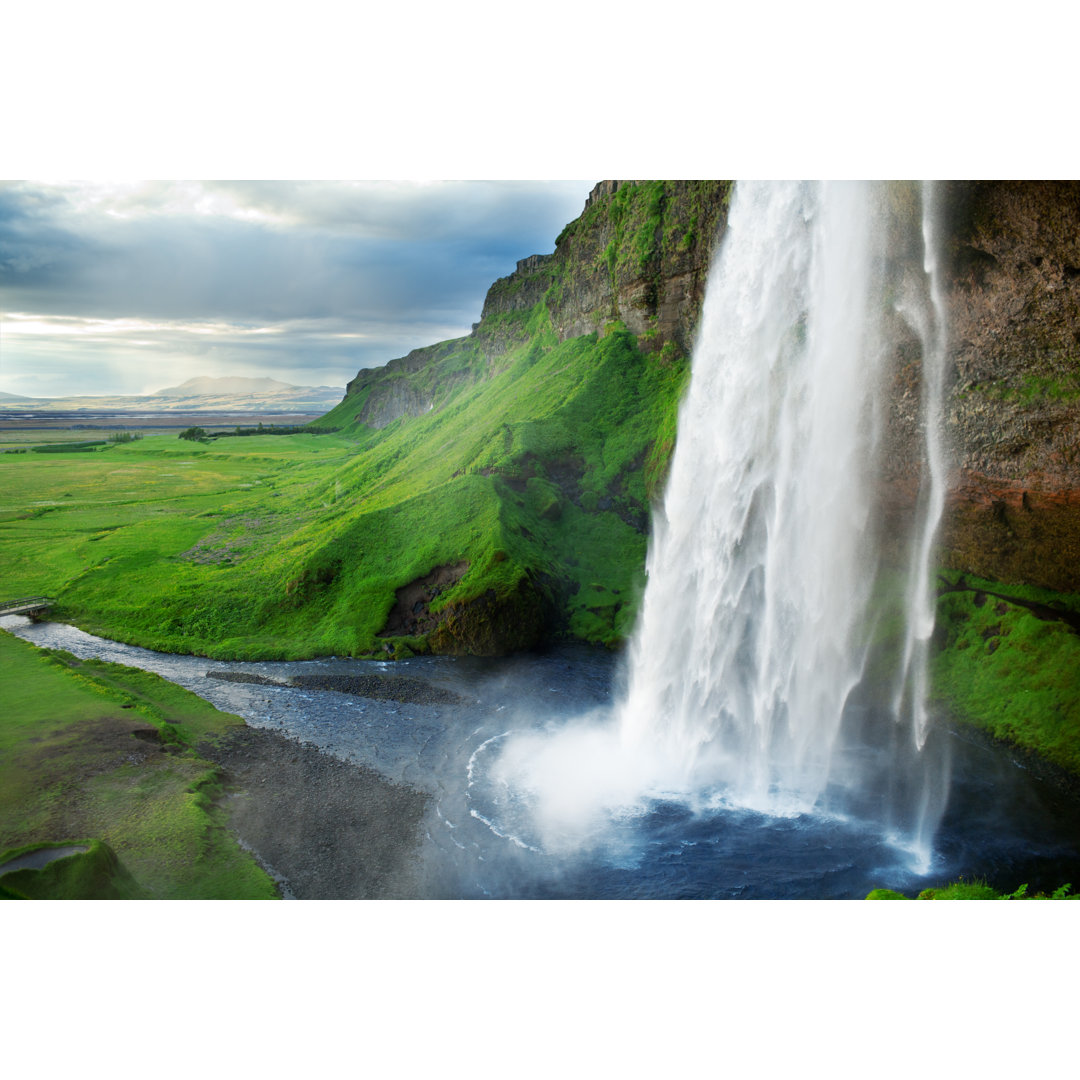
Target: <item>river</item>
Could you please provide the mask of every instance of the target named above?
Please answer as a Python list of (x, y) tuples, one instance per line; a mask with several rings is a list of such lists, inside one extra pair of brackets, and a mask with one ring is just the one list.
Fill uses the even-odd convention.
[[(68, 625), (5, 616), (0, 626), (35, 644), (156, 672), (258, 728), (269, 730), (428, 794), (428, 807), (413, 853), (417, 898), (652, 898), (837, 899), (862, 897), (875, 886), (908, 893), (958, 878), (983, 877), (999, 888), (1053, 889), (1068, 881), (1080, 883), (1080, 819), (1075, 802), (1013, 761), (1009, 754), (954, 731), (941, 731), (953, 761), (949, 801), (925, 866), (869, 812), (813, 812), (776, 816), (725, 803), (723, 797), (654, 791), (631, 805), (582, 800), (577, 792), (603, 786), (601, 758), (623, 675), (618, 658), (603, 650), (571, 646), (498, 660), (423, 656), (395, 663), (334, 658), (294, 662), (225, 662), (154, 652), (94, 637)], [(555, 817), (540, 815), (528, 789), (509, 785), (502, 751), (514, 739), (542, 747), (548, 734), (576, 729), (580, 755), (558, 767), (579, 773), (566, 776), (567, 803)]]

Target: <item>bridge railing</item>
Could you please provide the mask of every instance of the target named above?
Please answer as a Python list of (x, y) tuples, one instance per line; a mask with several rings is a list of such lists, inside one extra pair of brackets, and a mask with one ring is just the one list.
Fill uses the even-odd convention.
[(49, 606), (55, 602), (52, 598), (45, 596), (33, 596), (17, 599), (4, 601), (0, 601), (0, 613), (19, 608)]

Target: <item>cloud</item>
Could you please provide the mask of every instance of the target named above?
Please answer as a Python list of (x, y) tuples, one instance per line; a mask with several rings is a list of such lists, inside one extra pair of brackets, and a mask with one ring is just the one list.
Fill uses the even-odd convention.
[[(286, 381), (343, 384), (361, 367), (383, 363), (413, 347), (464, 334), (479, 315), (487, 287), (527, 254), (552, 250), (558, 230), (581, 211), (589, 182), (223, 182), (155, 181), (122, 184), (0, 183), (0, 283), (6, 308), (0, 315), (0, 389), (18, 393), (56, 393), (42, 389), (47, 368), (54, 382), (67, 370), (74, 382), (93, 369), (130, 386), (146, 376), (138, 362), (163, 355), (185, 372), (197, 374), (265, 372)], [(139, 392), (99, 384), (98, 393)]]
[[(531, 219), (543, 221), (563, 213), (569, 201), (578, 203), (573, 213), (579, 212), (586, 190), (579, 181), (566, 183), (457, 181), (437, 182), (408, 181), (298, 182), (226, 181), (205, 184), (206, 191), (232, 204), (239, 216), (291, 225), (307, 225), (397, 241), (432, 240), (469, 234), (487, 247), (510, 236), (520, 236)], [(549, 245), (555, 237), (545, 231), (535, 239)]]
[(62, 216), (63, 198), (47, 191), (0, 184), (0, 285), (6, 289), (27, 284), (58, 286), (69, 278), (82, 259), (92, 258), (94, 245), (89, 239), (65, 228), (54, 219)]

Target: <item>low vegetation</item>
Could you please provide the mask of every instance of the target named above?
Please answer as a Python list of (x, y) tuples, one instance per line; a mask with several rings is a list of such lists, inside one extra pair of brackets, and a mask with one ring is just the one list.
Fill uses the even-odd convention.
[(260, 421), (257, 426), (247, 427), (238, 426), (232, 431), (219, 431), (213, 434), (213, 438), (239, 437), (261, 435), (324, 434), (332, 434), (339, 430), (338, 428), (312, 424), (306, 425), (265, 425)]
[(955, 719), (975, 725), (990, 736), (1029, 751), (1071, 773), (1080, 775), (1080, 597), (1027, 586), (1005, 586), (952, 572), (942, 576), (938, 605), (932, 688), (937, 702)]
[(226, 830), (214, 801), (221, 790), (221, 774), (196, 748), (242, 724), (240, 718), (221, 713), (200, 698), (150, 673), (97, 661), (81, 661), (63, 653), (38, 649), (0, 630), (0, 663), (4, 672), (4, 724), (0, 726), (0, 866), (41, 847), (83, 847), (41, 868), (20, 869), (0, 876), (0, 886), (7, 898), (68, 899), (164, 898), (274, 898), (278, 894), (272, 882)]
[[(1003, 893), (993, 888), (982, 879), (977, 878), (967, 882), (962, 879), (941, 887), (928, 888), (918, 893), (915, 899), (922, 900), (1039, 900), (1080, 899), (1080, 893), (1073, 893), (1071, 883), (1067, 883), (1054, 890), (1051, 894), (1041, 893), (1029, 893), (1027, 884), (1022, 884), (1011, 893)], [(899, 900), (910, 899), (904, 894), (893, 890), (881, 888), (871, 891), (865, 899), (872, 900)]]

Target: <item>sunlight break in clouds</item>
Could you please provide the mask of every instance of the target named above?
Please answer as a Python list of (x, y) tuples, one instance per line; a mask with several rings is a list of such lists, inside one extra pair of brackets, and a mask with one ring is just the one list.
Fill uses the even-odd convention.
[(299, 385), (344, 385), (360, 368), (378, 366), (417, 347), (464, 335), (479, 317), (486, 289), (529, 254), (552, 251), (558, 231), (580, 213), (592, 182), (254, 181), (147, 180), (115, 182), (34, 181), (0, 182), (0, 285), (6, 310), (0, 310), (0, 391), (28, 396), (141, 393), (165, 382), (202, 375), (265, 375)]
[(7, 338), (29, 335), (60, 337), (91, 335), (103, 335), (136, 343), (129, 335), (133, 333), (145, 335), (163, 332), (209, 336), (239, 336), (283, 333), (283, 326), (244, 327), (226, 323), (180, 323), (154, 322), (138, 319), (97, 319), (56, 316), (39, 316), (18, 312), (10, 312), (5, 315), (4, 333)]

